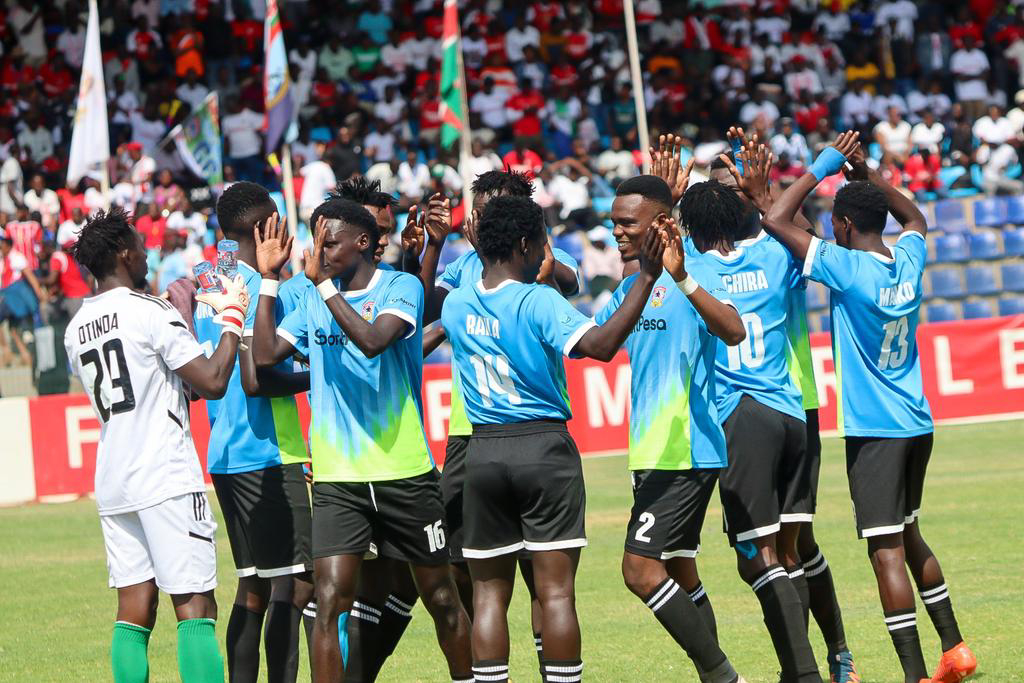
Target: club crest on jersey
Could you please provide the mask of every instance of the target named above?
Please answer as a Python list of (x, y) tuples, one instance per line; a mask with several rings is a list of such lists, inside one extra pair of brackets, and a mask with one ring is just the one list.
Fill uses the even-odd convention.
[(650, 303), (653, 308), (657, 308), (663, 305), (667, 290), (665, 286), (658, 286), (653, 289)]
[(375, 306), (375, 301), (368, 301), (363, 304), (361, 311), (361, 317), (368, 322), (372, 322)]

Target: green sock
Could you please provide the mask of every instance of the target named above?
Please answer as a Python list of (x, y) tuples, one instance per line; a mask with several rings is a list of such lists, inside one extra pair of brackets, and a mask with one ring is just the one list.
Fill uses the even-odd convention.
[(124, 621), (117, 621), (114, 625), (111, 648), (111, 659), (114, 683), (147, 683), (149, 679), (148, 646), (151, 630)]
[(211, 619), (187, 619), (179, 622), (177, 627), (178, 639), (178, 664), (182, 683), (224, 683), (224, 667), (215, 634), (215, 621)]

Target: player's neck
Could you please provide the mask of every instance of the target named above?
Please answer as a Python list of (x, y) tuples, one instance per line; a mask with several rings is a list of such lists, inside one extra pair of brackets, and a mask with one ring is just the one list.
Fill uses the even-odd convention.
[(352, 273), (347, 279), (344, 275), (340, 277), (342, 291), (349, 291), (366, 289), (369, 285), (377, 269), (372, 260), (362, 260), (352, 272)]
[(481, 280), (484, 287), (488, 289), (492, 289), (507, 280), (522, 282), (526, 281), (521, 268), (510, 262), (497, 262), (486, 265), (484, 275)]
[(102, 279), (97, 280), (97, 289), (96, 294), (99, 295), (111, 290), (123, 287), (134, 289), (132, 284), (130, 278), (123, 274), (115, 272)]
[(257, 263), (255, 242), (252, 240), (238, 240), (238, 249), (237, 256), (238, 260), (242, 261), (255, 270), (257, 269)]
[(881, 234), (873, 233), (859, 233), (855, 230), (851, 232), (851, 241), (850, 248), (875, 253), (890, 258), (892, 254), (889, 248), (882, 239)]

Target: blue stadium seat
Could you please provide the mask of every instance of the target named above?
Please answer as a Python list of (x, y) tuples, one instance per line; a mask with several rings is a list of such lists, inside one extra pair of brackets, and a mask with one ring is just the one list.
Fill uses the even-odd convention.
[(1024, 197), (1018, 196), (1011, 196), (1006, 198), (1007, 208), (1007, 222), (1016, 225), (1024, 225)]
[(935, 223), (937, 228), (945, 232), (961, 232), (968, 231), (969, 227), (966, 221), (963, 203), (961, 201), (953, 199), (947, 199), (936, 202), (935, 207)]
[(1000, 316), (1019, 315), (1024, 314), (1024, 297), (1004, 297), (999, 300), (998, 307)]
[(806, 306), (809, 311), (813, 311), (822, 310), (828, 307), (828, 296), (827, 289), (824, 285), (812, 281), (808, 283), (806, 291)]
[(592, 197), (592, 203), (593, 209), (598, 213), (610, 213), (614, 199), (614, 195), (609, 197)]
[(926, 306), (926, 311), (928, 322), (946, 322), (958, 319), (957, 308), (953, 303), (946, 302), (940, 303), (933, 303)]
[(929, 276), (930, 290), (929, 298), (949, 298), (954, 299), (966, 297), (966, 293), (963, 280), (959, 269), (936, 269), (931, 271)]
[(963, 308), (963, 317), (966, 319), (988, 318), (995, 316), (994, 307), (991, 300), (985, 299), (964, 302)]
[(819, 331), (824, 332), (831, 332), (830, 321), (830, 314), (826, 313), (822, 313), (819, 317)]
[(1024, 263), (1010, 263), (1002, 265), (1002, 287), (1004, 291), (1015, 292), (1024, 292)]
[(1010, 227), (1003, 231), (1004, 255), (1007, 257), (1019, 257), (1024, 256), (1024, 227)]
[(977, 231), (969, 234), (969, 255), (972, 260), (990, 260), (1000, 258), (1002, 255), (998, 236), (995, 232), (989, 231)]
[(964, 167), (959, 165), (940, 168), (938, 175), (940, 181), (944, 189), (949, 189), (955, 181), (967, 171)]
[(553, 242), (553, 246), (566, 252), (578, 262), (582, 262), (584, 250), (584, 241), (580, 232), (569, 232), (554, 238)]
[(999, 227), (1007, 222), (1008, 208), (1004, 199), (999, 197), (994, 197), (977, 200), (973, 202), (974, 218), (974, 225), (981, 227)]
[(960, 234), (939, 235), (934, 239), (935, 253), (934, 261), (937, 263), (957, 263), (967, 261), (969, 257), (968, 242), (964, 235)]
[(966, 270), (966, 283), (968, 295), (976, 295), (981, 296), (999, 294), (999, 289), (996, 280), (994, 268), (987, 265), (979, 266), (968, 266)]

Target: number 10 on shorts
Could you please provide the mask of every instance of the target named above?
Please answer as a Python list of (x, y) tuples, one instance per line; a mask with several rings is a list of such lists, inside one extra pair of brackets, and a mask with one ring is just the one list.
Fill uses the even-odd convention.
[(430, 552), (433, 553), (445, 548), (446, 540), (445, 533), (442, 524), (442, 519), (427, 525), (423, 528), (426, 533)]

